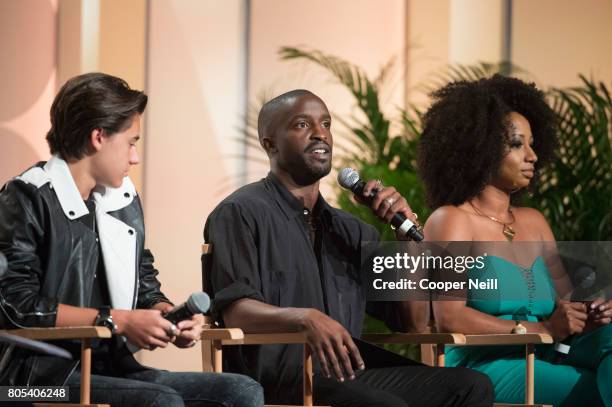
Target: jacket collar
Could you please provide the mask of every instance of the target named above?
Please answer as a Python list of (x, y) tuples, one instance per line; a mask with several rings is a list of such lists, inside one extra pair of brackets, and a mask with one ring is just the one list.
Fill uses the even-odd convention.
[[(88, 214), (89, 212), (80, 194), (67, 164), (64, 160), (57, 156), (53, 156), (44, 166), (44, 170), (49, 177), (52, 186), (57, 196), (65, 216), (73, 220)], [(121, 187), (117, 188), (112, 188), (100, 186), (95, 189), (93, 195), (94, 199), (101, 210), (108, 212), (118, 210), (129, 205), (136, 195), (135, 187), (129, 178), (125, 177)]]
[[(304, 215), (304, 204), (292, 194), (282, 183), (277, 176), (270, 171), (264, 181), (267, 188), (271, 193), (284, 215), (289, 219)], [(322, 215), (327, 216), (331, 214), (332, 207), (327, 203), (319, 192), (319, 194), (313, 212), (318, 216)]]

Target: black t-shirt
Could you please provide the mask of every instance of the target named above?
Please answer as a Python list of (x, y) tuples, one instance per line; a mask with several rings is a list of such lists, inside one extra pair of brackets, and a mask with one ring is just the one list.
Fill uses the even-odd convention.
[[(133, 358), (131, 353), (120, 336), (114, 336), (111, 338), (92, 341), (92, 373), (117, 376), (128, 371), (141, 370), (142, 368)], [(95, 212), (95, 201), (91, 197), (84, 202), (89, 211), (87, 215), (82, 216), (79, 220), (95, 234), (98, 245), (98, 260), (96, 270), (94, 276), (89, 306), (96, 309), (105, 306), (111, 307), (110, 294), (104, 264), (96, 221)]]
[(92, 232), (96, 234), (96, 240), (98, 243), (98, 262), (93, 282), (92, 293), (89, 304), (90, 308), (99, 308), (103, 306), (111, 306), (110, 297), (101, 249), (99, 241), (95, 215), (95, 204), (94, 199), (90, 198), (84, 202), (89, 211), (87, 215), (83, 216), (79, 219), (83, 224), (92, 230)]

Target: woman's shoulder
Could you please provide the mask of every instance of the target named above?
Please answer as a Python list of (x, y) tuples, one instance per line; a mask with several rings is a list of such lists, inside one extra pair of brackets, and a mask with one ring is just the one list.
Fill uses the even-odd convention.
[(472, 240), (471, 223), (469, 214), (459, 206), (450, 205), (446, 205), (437, 208), (428, 218), (424, 229), (425, 235), (428, 240), (452, 241), (461, 240)]
[(534, 208), (530, 207), (512, 207), (512, 211), (516, 219), (520, 221), (535, 222), (546, 222), (544, 215), (538, 210)]
[(554, 240), (554, 236), (548, 223), (548, 222), (542, 213), (537, 209), (529, 207), (513, 207), (513, 213), (517, 223), (527, 232), (533, 235), (532, 238), (539, 240)]
[(428, 223), (431, 220), (435, 221), (440, 220), (459, 222), (469, 220), (469, 214), (463, 209), (459, 206), (451, 205), (445, 205), (441, 206), (434, 210), (428, 219)]

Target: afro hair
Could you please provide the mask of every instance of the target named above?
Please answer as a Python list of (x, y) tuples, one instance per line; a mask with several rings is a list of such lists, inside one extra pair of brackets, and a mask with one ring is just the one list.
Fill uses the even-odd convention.
[[(459, 81), (451, 83), (432, 93), (433, 103), (424, 116), (424, 125), (419, 144), (418, 163), (419, 173), (425, 185), (428, 205), (433, 209), (446, 205), (459, 205), (479, 194), (498, 172), (501, 162), (507, 151), (508, 135), (508, 115), (512, 112), (520, 113), (529, 121), (534, 140), (534, 150), (538, 157), (536, 171), (552, 159), (557, 144), (556, 133), (556, 115), (547, 104), (543, 93), (533, 85), (514, 78), (495, 75), (489, 78), (472, 81)], [(515, 193), (511, 199), (515, 205), (519, 197)]]

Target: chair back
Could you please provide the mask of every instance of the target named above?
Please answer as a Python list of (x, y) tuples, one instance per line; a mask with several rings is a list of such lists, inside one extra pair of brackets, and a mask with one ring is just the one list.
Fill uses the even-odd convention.
[(202, 288), (204, 292), (208, 294), (211, 299), (212, 297), (212, 290), (210, 278), (212, 265), (213, 245), (208, 243), (201, 244), (201, 262), (202, 284)]
[[(201, 245), (201, 267), (202, 289), (212, 299), (211, 285), (210, 280), (210, 269), (212, 266), (212, 244), (205, 243)], [(212, 372), (214, 369), (212, 342), (208, 340), (202, 340), (202, 356), (203, 372)], [(208, 312), (204, 316), (204, 328), (213, 328), (216, 326), (212, 317)]]
[[(426, 364), (430, 366), (435, 366), (435, 353), (434, 344), (430, 343), (424, 343), (420, 345), (421, 363)], [(435, 333), (436, 331), (435, 326), (435, 322), (431, 319), (424, 333)]]

